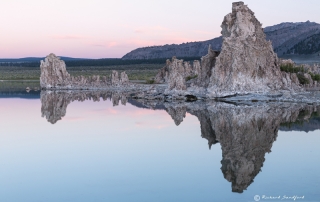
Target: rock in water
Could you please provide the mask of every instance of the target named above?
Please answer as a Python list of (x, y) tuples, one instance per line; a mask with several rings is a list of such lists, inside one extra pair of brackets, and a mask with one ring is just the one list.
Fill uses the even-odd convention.
[(161, 68), (155, 77), (154, 81), (156, 82), (154, 83), (166, 83), (168, 80), (168, 75), (169, 69), (168, 71), (168, 66), (170, 63), (169, 59), (168, 61), (167, 59), (166, 64), (163, 68)]
[(184, 62), (183, 60), (180, 60), (175, 57), (172, 58), (172, 61), (168, 60), (167, 59), (166, 66), (159, 70), (159, 71), (155, 78), (155, 83), (162, 83), (167, 82), (168, 84), (167, 93), (172, 94), (179, 92), (185, 91), (188, 87), (192, 86), (192, 88), (187, 90), (196, 90), (197, 91), (199, 87), (203, 88), (207, 88), (209, 84), (212, 68), (215, 66), (216, 58), (220, 52), (212, 50), (209, 44), (208, 54), (202, 57), (201, 61), (195, 60), (192, 65), (188, 62)]
[(119, 85), (120, 81), (119, 79), (119, 75), (117, 71), (113, 70), (111, 76), (111, 82), (113, 86)]
[(118, 71), (112, 71), (111, 77), (95, 75), (87, 77), (82, 76), (74, 77), (69, 74), (66, 69), (66, 65), (64, 61), (60, 60), (61, 59), (52, 53), (46, 57), (44, 61), (42, 59), (40, 66), (41, 74), (40, 78), (40, 82), (41, 88), (46, 89), (102, 89), (127, 87), (135, 88), (133, 87), (135, 86), (130, 83), (127, 75), (125, 72), (121, 72), (120, 79)]
[(44, 61), (42, 59), (41, 62), (40, 67), (41, 73), (40, 80), (40, 84), (42, 88), (54, 88), (62, 86), (66, 86), (70, 85), (70, 76), (66, 69), (66, 66), (64, 61), (60, 60), (61, 59), (54, 54), (52, 53), (46, 57)]
[(168, 89), (171, 90), (175, 89), (176, 90), (180, 91), (181, 90), (186, 90), (185, 73), (185, 69), (183, 64), (183, 60), (179, 60), (174, 57), (173, 56), (172, 62), (167, 62), (167, 64), (169, 63), (168, 67), (169, 71), (168, 85)]
[(128, 84), (129, 83), (129, 79), (125, 71), (123, 72), (121, 72), (120, 77), (120, 83), (124, 85), (124, 84)]
[[(232, 6), (232, 13), (226, 15), (221, 26), (222, 28), (223, 42), (220, 55), (216, 59), (215, 67), (212, 70), (208, 92), (208, 97), (223, 97), (237, 94), (256, 93), (262, 93), (289, 88), (293, 86), (288, 86), (283, 82), (283, 78), (280, 70), (278, 57), (274, 52), (270, 41), (266, 41), (266, 37), (263, 31), (261, 23), (257, 20), (252, 11), (242, 2), (235, 2)], [(297, 84), (293, 88), (299, 88)]]
[(208, 50), (208, 54), (206, 55), (201, 58), (201, 65), (199, 66), (200, 65), (196, 62), (194, 62), (194, 68), (195, 72), (194, 75), (197, 75), (197, 79), (195, 83), (194, 82), (195, 86), (207, 88), (209, 84), (210, 80), (211, 72), (212, 74), (212, 69), (215, 65), (216, 59), (220, 52), (212, 50), (211, 47), (211, 45), (209, 45)]

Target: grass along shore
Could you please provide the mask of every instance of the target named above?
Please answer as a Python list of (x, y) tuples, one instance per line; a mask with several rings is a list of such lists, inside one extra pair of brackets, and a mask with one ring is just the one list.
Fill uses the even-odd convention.
[(1, 80), (0, 83), (0, 93), (7, 92), (24, 91), (25, 91), (27, 87), (31, 90), (36, 91), (40, 90), (40, 85), (39, 80), (18, 80), (14, 81), (10, 80)]
[[(71, 76), (78, 76), (82, 75), (86, 77), (92, 76), (94, 75), (107, 76), (111, 75), (112, 70), (116, 70), (120, 72), (125, 71), (130, 79), (134, 82), (145, 83), (155, 76), (158, 72), (164, 65), (162, 64), (134, 64), (130, 65), (125, 65), (103, 66), (94, 66), (72, 67), (67, 67), (67, 70)], [(0, 92), (7, 92), (24, 90), (28, 87), (32, 90), (40, 90), (40, 85), (39, 81), (40, 77), (40, 67), (29, 67), (7, 66), (0, 66)]]
[[(86, 77), (93, 76), (93, 75), (108, 76), (111, 74), (112, 70), (122, 71), (126, 71), (127, 74), (130, 80), (148, 80), (155, 76), (161, 67), (165, 66), (162, 64), (135, 64), (131, 65), (125, 65), (103, 66), (94, 66), (72, 67), (67, 67), (67, 70), (71, 76), (78, 76), (82, 75)], [(0, 66), (0, 80), (9, 80), (13, 81), (26, 80), (39, 80), (40, 76), (40, 68), (32, 67), (3, 66)]]

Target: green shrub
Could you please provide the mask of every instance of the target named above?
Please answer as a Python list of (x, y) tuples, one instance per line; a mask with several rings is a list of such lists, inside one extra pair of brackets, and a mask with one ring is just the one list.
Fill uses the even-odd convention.
[(320, 74), (318, 74), (308, 73), (310, 74), (312, 79), (315, 81), (320, 81)]
[(188, 81), (190, 80), (198, 77), (198, 75), (193, 75), (195, 76), (187, 76), (185, 80)]
[(305, 73), (305, 71), (303, 67), (302, 66), (296, 67), (292, 64), (284, 64), (280, 66), (280, 70), (288, 73), (296, 73), (300, 72)]

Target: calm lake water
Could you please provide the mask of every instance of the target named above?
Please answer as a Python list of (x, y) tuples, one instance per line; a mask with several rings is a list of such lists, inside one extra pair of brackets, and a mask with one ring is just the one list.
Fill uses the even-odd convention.
[(141, 101), (127, 100), (122, 96), (113, 94), (98, 95), (44, 94), (34, 93), (30, 95), (22, 94), (0, 95), (0, 119), (1, 127), (0, 138), (0, 202), (34, 202), (125, 201), (251, 201), (294, 201), (292, 197), (297, 196), (296, 201), (320, 201), (320, 129), (319, 107), (284, 104), (281, 108), (275, 105), (239, 106), (223, 103), (145, 103)]

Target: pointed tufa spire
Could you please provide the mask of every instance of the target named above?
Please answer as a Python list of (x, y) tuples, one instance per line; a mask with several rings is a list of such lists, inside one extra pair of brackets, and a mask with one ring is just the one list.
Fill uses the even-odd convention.
[[(215, 98), (239, 95), (251, 93), (258, 94), (281, 93), (280, 91), (286, 90), (291, 92), (296, 91), (298, 92), (302, 90), (298, 80), (296, 74), (292, 73), (281, 72), (280, 67), (279, 60), (273, 49), (271, 42), (266, 40), (266, 36), (263, 31), (262, 25), (256, 18), (254, 14), (243, 1), (232, 3), (232, 12), (225, 16), (221, 26), (222, 29), (223, 41), (221, 52), (212, 50), (210, 44), (208, 44), (208, 54), (201, 58), (201, 63), (194, 61), (192, 71), (188, 71), (184, 70), (184, 74), (179, 73), (184, 69), (179, 65), (181, 61), (173, 57), (172, 62), (168, 61), (165, 67), (159, 71), (156, 77), (156, 81), (165, 81), (169, 84), (165, 93), (172, 94), (182, 93), (184, 91), (189, 94), (210, 98)], [(188, 81), (184, 83), (183, 78)]]
[(217, 59), (215, 66), (212, 70), (212, 74), (210, 78), (210, 84), (208, 89), (208, 97), (222, 97), (240, 94), (255, 93), (265, 93), (277, 91), (284, 89), (293, 89), (298, 90), (300, 89), (299, 84), (291, 81), (289, 76), (283, 75), (287, 73), (280, 72), (278, 57), (274, 52), (271, 42), (267, 41), (260, 22), (256, 18), (251, 10), (242, 2), (236, 2), (232, 4), (232, 12), (225, 16), (221, 26), (222, 28), (223, 42), (221, 52)]

